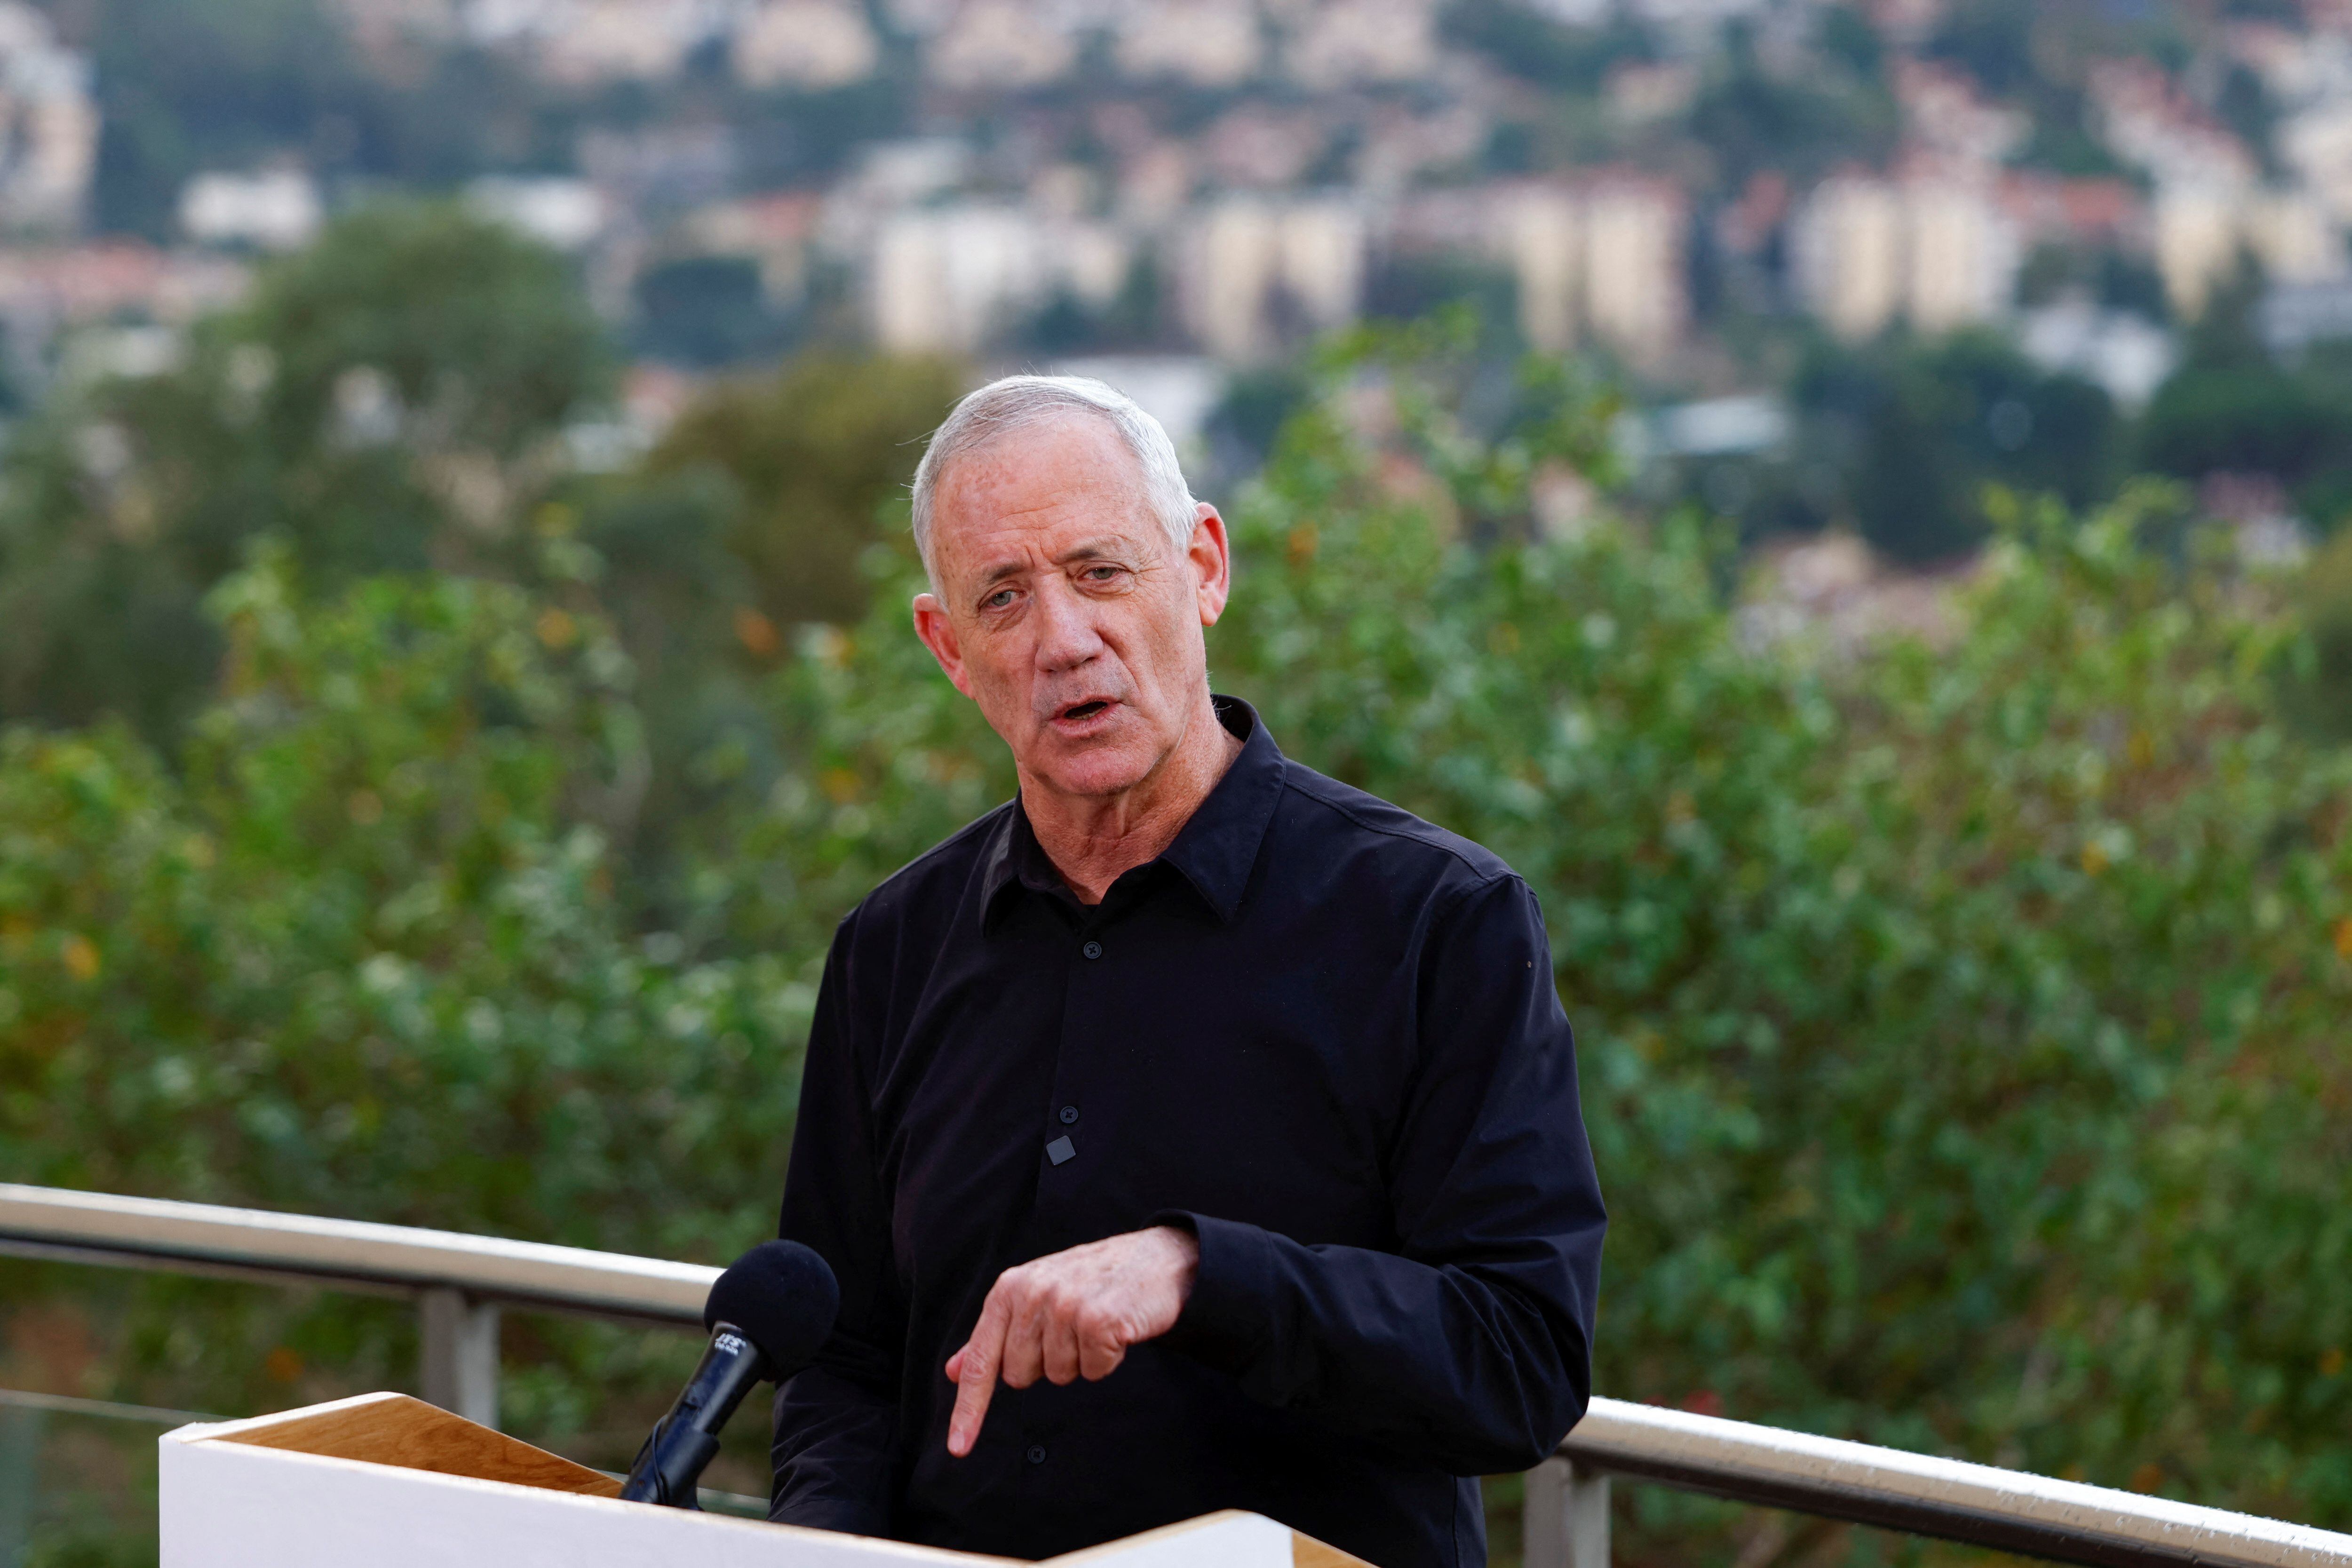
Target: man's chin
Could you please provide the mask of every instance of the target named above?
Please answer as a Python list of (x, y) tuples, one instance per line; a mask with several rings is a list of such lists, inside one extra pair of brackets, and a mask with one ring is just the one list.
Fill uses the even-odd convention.
[(1050, 790), (1067, 796), (1095, 798), (1115, 796), (1137, 786), (1151, 774), (1156, 759), (1146, 747), (1108, 737), (1073, 742), (1055, 736), (1039, 748), (1024, 770)]

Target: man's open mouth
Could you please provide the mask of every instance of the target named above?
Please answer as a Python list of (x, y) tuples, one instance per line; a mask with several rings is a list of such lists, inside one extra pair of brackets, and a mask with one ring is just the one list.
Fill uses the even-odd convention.
[(1086, 721), (1107, 710), (1110, 705), (1107, 700), (1092, 700), (1074, 705), (1064, 710), (1060, 717), (1066, 720)]

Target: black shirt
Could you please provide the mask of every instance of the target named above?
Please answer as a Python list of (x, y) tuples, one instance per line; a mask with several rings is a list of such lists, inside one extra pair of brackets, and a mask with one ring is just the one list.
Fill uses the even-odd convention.
[[(792, 1379), (776, 1402), (774, 1520), (1005, 1555), (1042, 1558), (1226, 1507), (1256, 1510), (1386, 1568), (1478, 1568), (1486, 1552), (1476, 1475), (1527, 1468), (1547, 1456), (1585, 1409), (1604, 1215), (1580, 1112), (1571, 1044), (1538, 908), (1528, 886), (1483, 848), (1285, 759), (1246, 704), (1219, 699), (1219, 715), (1244, 750), (1161, 857), (1123, 875), (1092, 910), (1068, 894), (1015, 801), (984, 816), (885, 882), (841, 923), (829, 954), (809, 1044), (781, 1230), (824, 1256), (842, 1284), (839, 1324), (819, 1364)], [(943, 1373), (1000, 1271), (1037, 1257), (1159, 1222), (1189, 1225), (1201, 1242), (1197, 1280), (1178, 1326), (1100, 1382), (997, 1390), (971, 1457), (952, 1459), (944, 1442), (956, 1390)]]

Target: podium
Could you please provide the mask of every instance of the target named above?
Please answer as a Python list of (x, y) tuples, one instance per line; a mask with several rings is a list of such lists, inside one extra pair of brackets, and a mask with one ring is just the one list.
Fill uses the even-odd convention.
[[(373, 1394), (247, 1420), (182, 1426), (159, 1439), (160, 1568), (977, 1568), (1008, 1560), (621, 1500), (614, 1479), (404, 1394)], [(1069, 1568), (1367, 1568), (1360, 1561), (1258, 1515), (1227, 1510), (1050, 1560)]]

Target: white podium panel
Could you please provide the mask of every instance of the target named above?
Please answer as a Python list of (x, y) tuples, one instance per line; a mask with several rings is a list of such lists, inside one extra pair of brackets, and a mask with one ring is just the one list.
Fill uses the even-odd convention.
[[(403, 1394), (376, 1394), (245, 1421), (182, 1426), (159, 1440), (161, 1568), (982, 1568), (1001, 1559), (619, 1500), (612, 1479)], [(1067, 1568), (1360, 1568), (1358, 1561), (1256, 1514), (1225, 1511), (1052, 1560)]]

